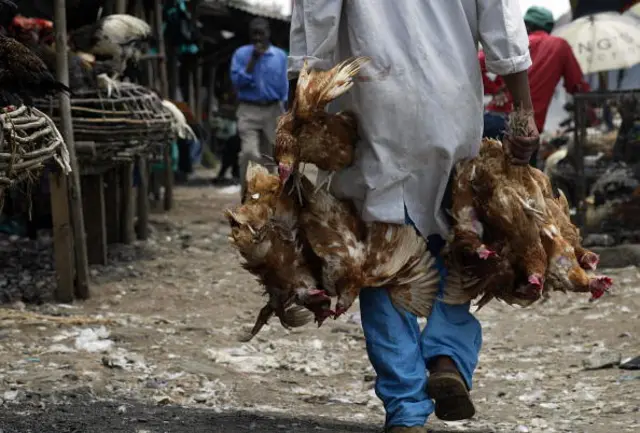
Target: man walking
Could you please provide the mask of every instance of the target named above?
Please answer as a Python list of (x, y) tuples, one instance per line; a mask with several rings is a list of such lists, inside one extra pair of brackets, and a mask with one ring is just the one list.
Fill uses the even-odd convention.
[(240, 163), (242, 187), (242, 197), (244, 197), (244, 181), (246, 168), (250, 161), (262, 162), (264, 155), (272, 156), (277, 118), (283, 113), (283, 105), (287, 98), (288, 92), (287, 67), (287, 54), (282, 50), (270, 44), (270, 30), (268, 22), (262, 18), (256, 18), (250, 22), (249, 28), (252, 44), (243, 46), (237, 49), (232, 58), (231, 65), (231, 78), (239, 103), (237, 113), (237, 127), (241, 142)]
[[(360, 140), (354, 165), (335, 175), (332, 185), (334, 195), (352, 200), (365, 220), (413, 224), (420, 233), (429, 239), (429, 248), (436, 256), (449, 229), (441, 207), (449, 178), (455, 163), (463, 158), (475, 156), (479, 150), (482, 128), (482, 79), (477, 57), (478, 41), (487, 49), (487, 66), (493, 72), (503, 76), (517, 106), (528, 111), (532, 110), (526, 71), (530, 64), (526, 32), (518, 2), (509, 0), (385, 1), (295, 0), (292, 15), (289, 68), (293, 80), (307, 58), (311, 67), (326, 69), (351, 56), (368, 55), (373, 59), (364, 72), (367, 76), (339, 101), (341, 108), (353, 110), (360, 120)], [(376, 391), (386, 410), (386, 431), (392, 433), (426, 433), (425, 422), (432, 412), (442, 420), (459, 420), (472, 417), (475, 411), (469, 392), (482, 340), (480, 324), (469, 311), (469, 305), (447, 305), (437, 300), (425, 328), (421, 333), (415, 316), (394, 308), (385, 289), (361, 291), (360, 300), (362, 322), (369, 358), (377, 374)], [(526, 164), (539, 142), (534, 119), (529, 116), (529, 137), (509, 137), (506, 143), (515, 163)], [(439, 268), (444, 278), (446, 272), (441, 262)]]
[[(528, 72), (536, 124), (539, 131), (543, 131), (548, 110), (555, 90), (560, 80), (564, 77), (564, 85), (568, 93), (588, 92), (590, 88), (584, 79), (583, 73), (570, 45), (563, 39), (550, 35), (554, 25), (553, 15), (547, 8), (533, 6), (527, 10), (524, 18), (529, 40), (529, 48), (532, 61), (532, 65)], [(489, 89), (485, 88), (485, 92), (494, 94), (493, 100), (487, 107), (487, 112), (485, 116), (485, 130), (484, 135), (493, 138), (500, 138), (506, 126), (507, 116), (513, 109), (512, 99), (501, 77), (497, 77)], [(485, 69), (485, 60), (484, 53), (479, 53), (481, 68)], [(536, 154), (532, 156), (531, 164), (535, 166), (537, 161)], [(485, 77), (485, 86), (488, 81)]]

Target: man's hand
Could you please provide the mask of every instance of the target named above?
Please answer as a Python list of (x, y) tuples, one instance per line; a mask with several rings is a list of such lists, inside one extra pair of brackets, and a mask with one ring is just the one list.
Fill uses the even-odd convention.
[(514, 164), (523, 165), (528, 164), (533, 153), (537, 151), (540, 141), (539, 132), (534, 120), (534, 108), (532, 103), (528, 79), (527, 71), (522, 71), (517, 73), (506, 75), (503, 78), (507, 87), (513, 98), (514, 112), (521, 111), (527, 112), (526, 136), (515, 136), (505, 135), (503, 142)]
[(264, 54), (266, 52), (267, 48), (266, 44), (260, 43), (255, 43), (253, 47), (253, 54), (252, 52), (253, 57), (258, 58)]
[(513, 164), (520, 165), (527, 165), (535, 152), (537, 152), (540, 144), (540, 139), (539, 132), (536, 125), (533, 113), (527, 115), (527, 132), (526, 136), (516, 136), (505, 134), (503, 141), (507, 152), (510, 157)]
[(262, 44), (255, 43), (253, 47), (252, 55), (247, 65), (246, 70), (247, 73), (252, 73), (254, 69), (256, 64), (261, 56), (266, 52), (266, 47)]

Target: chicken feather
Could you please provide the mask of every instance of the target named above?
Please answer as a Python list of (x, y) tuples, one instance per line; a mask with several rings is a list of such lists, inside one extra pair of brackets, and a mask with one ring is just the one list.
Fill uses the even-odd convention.
[[(592, 293), (593, 299), (601, 296), (612, 284), (611, 278), (603, 276), (590, 276), (584, 271), (594, 269), (598, 259), (597, 255), (581, 247), (579, 230), (570, 222), (568, 202), (562, 193), (556, 198), (549, 180), (541, 171), (529, 166), (514, 166), (509, 161), (508, 149), (504, 149), (499, 141), (484, 139), (478, 157), (459, 163), (454, 177), (452, 213), (455, 221), (449, 246), (445, 254), (449, 271), (444, 301), (448, 303), (463, 303), (481, 295), (480, 307), (494, 298), (525, 307), (541, 297), (544, 289)], [(511, 135), (526, 135), (523, 113), (515, 113), (510, 120)]]
[(26, 46), (14, 39), (0, 35), (0, 97), (0, 106), (17, 105), (23, 103), (28, 107), (33, 106), (33, 98), (42, 98), (55, 95), (59, 92), (71, 93), (69, 87), (57, 81), (42, 60)]
[(426, 242), (413, 227), (408, 226), (375, 222), (367, 225), (361, 221), (352, 204), (337, 199), (326, 191), (315, 189), (309, 180), (303, 177), (301, 182), (304, 201), (300, 216), (301, 226), (314, 252), (323, 262), (323, 285), (332, 296), (338, 296), (336, 307), (336, 317), (346, 312), (362, 289), (385, 287), (388, 291), (392, 302), (398, 307), (422, 317), (428, 317), (439, 287), (440, 275), (435, 266), (435, 260), (428, 252)]
[(255, 335), (274, 313), (285, 327), (301, 326), (313, 317), (307, 311), (293, 307), (296, 303), (307, 308), (320, 323), (330, 315), (330, 298), (326, 295), (317, 282), (316, 276), (320, 272), (313, 269), (314, 264), (304, 250), (306, 245), (303, 241), (298, 226), (298, 205), (282, 190), (277, 176), (269, 174), (266, 168), (254, 163), (249, 164), (246, 175), (247, 189), (244, 203), (225, 212), (232, 229), (230, 240), (244, 259), (243, 267), (258, 278), (259, 282), (263, 284), (269, 297), (267, 304), (259, 314), (252, 332), (246, 338)]
[(299, 75), (294, 100), (289, 110), (279, 118), (276, 133), (276, 139), (274, 147), (274, 158), (277, 163), (281, 182), (286, 183), (293, 173), (298, 171), (300, 163), (312, 163), (322, 170), (334, 172), (350, 165), (354, 157), (354, 148), (358, 139), (357, 128), (357, 119), (353, 113), (343, 112), (336, 114), (326, 113), (325, 108), (328, 103), (346, 92), (353, 86), (353, 78), (370, 59), (366, 57), (356, 57), (344, 61), (327, 71), (310, 70), (306, 60)]

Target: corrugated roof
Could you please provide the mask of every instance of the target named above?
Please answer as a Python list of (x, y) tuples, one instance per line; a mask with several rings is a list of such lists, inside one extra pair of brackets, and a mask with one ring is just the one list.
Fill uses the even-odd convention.
[(226, 6), (241, 10), (253, 15), (290, 22), (291, 17), (282, 13), (282, 12), (266, 4), (254, 3), (243, 0), (206, 0), (204, 4), (210, 4), (210, 6)]

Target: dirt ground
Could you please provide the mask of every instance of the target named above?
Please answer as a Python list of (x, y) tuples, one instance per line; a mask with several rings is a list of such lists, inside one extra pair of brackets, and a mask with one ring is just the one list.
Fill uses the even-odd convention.
[[(228, 228), (221, 211), (236, 202), (237, 195), (207, 186), (177, 187), (174, 211), (152, 214), (152, 238), (148, 242), (112, 248), (109, 265), (92, 267), (92, 299), (71, 305), (45, 304), (37, 308), (16, 304), (0, 311), (0, 431), (105, 432), (295, 431), (377, 431), (382, 425), (384, 412), (373, 391), (375, 375), (367, 361), (357, 305), (344, 317), (317, 329), (314, 325), (287, 332), (275, 320), (250, 343), (239, 343), (237, 337), (251, 325), (264, 300), (254, 279), (239, 267), (239, 259), (227, 241)], [(582, 363), (590, 357), (622, 359), (640, 355), (640, 270), (632, 267), (605, 272), (617, 282), (609, 296), (590, 304), (585, 296), (556, 295), (547, 303), (523, 310), (493, 303), (478, 313), (484, 329), (484, 346), (472, 393), (478, 412), (474, 420), (452, 423), (430, 420), (431, 427), (447, 431), (543, 432), (580, 432), (599, 433), (640, 431), (640, 372), (613, 368), (585, 370)], [(82, 315), (86, 322), (77, 324), (57, 323), (51, 316)], [(326, 424), (338, 421), (360, 423), (359, 428)], [(324, 423), (302, 421), (307, 417), (322, 417)]]

